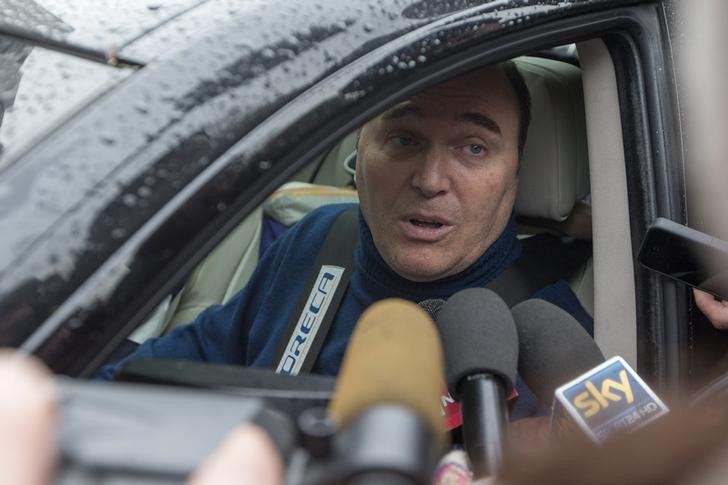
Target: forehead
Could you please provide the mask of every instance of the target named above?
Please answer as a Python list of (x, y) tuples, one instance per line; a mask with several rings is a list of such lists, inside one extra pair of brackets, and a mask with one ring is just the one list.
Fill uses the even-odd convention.
[[(382, 115), (386, 119), (391, 112), (403, 112), (424, 117), (433, 116), (454, 118), (466, 112), (481, 113), (507, 125), (513, 122), (517, 124), (518, 108), (518, 102), (515, 93), (506, 76), (500, 69), (489, 67), (453, 78), (415, 95), (407, 101), (401, 103)], [(414, 109), (402, 110), (407, 107)]]

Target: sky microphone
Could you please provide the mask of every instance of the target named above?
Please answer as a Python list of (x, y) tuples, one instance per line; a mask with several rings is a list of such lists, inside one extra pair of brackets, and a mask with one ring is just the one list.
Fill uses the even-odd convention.
[(330, 417), (339, 428), (332, 441), (333, 459), (317, 473), (309, 474), (309, 483), (365, 483), (430, 484), (435, 466), (445, 444), (440, 407), (440, 398), (444, 383), (442, 350), (438, 333), (431, 318), (415, 304), (403, 300), (389, 299), (374, 304), (363, 313), (355, 328), (347, 349), (328, 410)]
[(484, 288), (470, 288), (457, 293), (448, 299), (439, 311), (437, 321), (445, 353), (445, 368), (447, 384), (451, 394), (460, 402), (463, 425), (463, 443), (476, 478), (495, 473), (501, 461), (508, 420), (506, 398), (514, 388), (518, 355), (518, 341), (516, 329), (509, 308), (497, 294)]
[(552, 420), (552, 432), (561, 437), (579, 429), (596, 442), (603, 442), (610, 433), (618, 429), (634, 428), (647, 423), (668, 412), (668, 408), (627, 363), (623, 358), (616, 356), (606, 361), (596, 343), (581, 325), (569, 313), (554, 305), (538, 298), (519, 303), (512, 311), (518, 332), (520, 347), (518, 369), (520, 375), (543, 404), (553, 399)]

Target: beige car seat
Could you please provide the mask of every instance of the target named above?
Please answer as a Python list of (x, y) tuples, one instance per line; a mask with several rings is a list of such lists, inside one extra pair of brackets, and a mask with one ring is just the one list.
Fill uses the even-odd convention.
[[(525, 235), (545, 230), (555, 231), (570, 236), (585, 239), (591, 238), (589, 207), (582, 200), (590, 192), (584, 114), (580, 70), (571, 64), (554, 60), (523, 56), (515, 61), (528, 83), (532, 98), (532, 120), (519, 174), (519, 191), (516, 203), (516, 210)], [(343, 188), (351, 179), (351, 168), (343, 163), (354, 150), (357, 135), (353, 133), (343, 139), (316, 163), (316, 184), (296, 182), (284, 185), (270, 196), (260, 209), (254, 212), (209, 255), (195, 270), (184, 287), (176, 296), (168, 298), (146, 324), (131, 337), (137, 342), (169, 331), (174, 326), (192, 321), (198, 313), (211, 305), (223, 303), (243, 287), (254, 270), (258, 258), (262, 220), (264, 215), (289, 226), (320, 205), (332, 203), (357, 201), (355, 190)], [(578, 274), (570, 275), (570, 284), (588, 312), (593, 313), (593, 280), (590, 261)]]

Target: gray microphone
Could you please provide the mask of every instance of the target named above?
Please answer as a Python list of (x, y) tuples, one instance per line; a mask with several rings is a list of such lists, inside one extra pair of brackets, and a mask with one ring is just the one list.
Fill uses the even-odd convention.
[(554, 398), (554, 391), (559, 387), (604, 362), (603, 354), (593, 339), (574, 317), (559, 307), (540, 299), (530, 299), (516, 305), (511, 311), (517, 329), (519, 342), (518, 373), (542, 404), (550, 404)]
[(495, 292), (482, 288), (470, 288), (456, 293), (443, 304), (437, 317), (437, 324), (444, 350), (446, 379), (451, 395), (460, 402), (463, 423), (462, 427), (464, 448), (470, 460), (476, 478), (495, 474), (501, 461), (508, 420), (506, 398), (512, 391), (514, 387), (518, 357), (518, 339), (514, 321), (508, 306)]
[(513, 310), (513, 315), (519, 334), (520, 346), (519, 373), (542, 402), (553, 400), (551, 419), (551, 430), (560, 437), (579, 429), (596, 442), (602, 442), (615, 430), (633, 429), (653, 421), (669, 411), (663, 402), (621, 357), (615, 356), (606, 361), (596, 343), (581, 325), (567, 312), (545, 301), (534, 299), (518, 304)]

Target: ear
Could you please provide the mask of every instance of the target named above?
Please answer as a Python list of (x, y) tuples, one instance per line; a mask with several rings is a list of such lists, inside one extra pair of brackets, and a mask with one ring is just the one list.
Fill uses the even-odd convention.
[(355, 148), (344, 160), (343, 164), (344, 166), (344, 170), (348, 173), (352, 175), (355, 186), (356, 184), (356, 170), (357, 156), (358, 152)]

